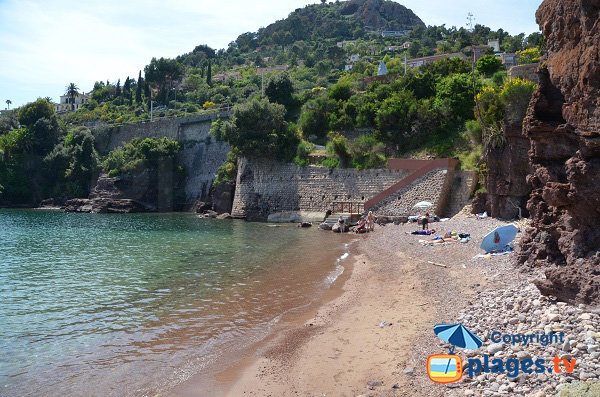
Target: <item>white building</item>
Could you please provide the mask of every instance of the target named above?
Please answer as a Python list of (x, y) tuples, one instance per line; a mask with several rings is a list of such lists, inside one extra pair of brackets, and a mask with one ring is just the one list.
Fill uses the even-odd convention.
[(67, 95), (60, 96), (60, 103), (55, 105), (55, 109), (58, 113), (62, 112), (75, 111), (79, 109), (82, 105), (88, 102), (92, 97), (88, 94), (82, 93), (78, 93), (72, 98)]

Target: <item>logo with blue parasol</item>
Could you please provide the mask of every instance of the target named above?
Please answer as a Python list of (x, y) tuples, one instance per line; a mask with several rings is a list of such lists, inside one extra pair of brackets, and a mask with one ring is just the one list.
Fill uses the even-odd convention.
[(442, 354), (432, 355), (428, 357), (427, 366), (428, 375), (431, 380), (437, 383), (450, 383), (458, 381), (462, 376), (462, 358), (454, 353), (455, 347), (474, 350), (479, 348), (483, 343), (481, 339), (461, 324), (439, 324), (434, 326), (434, 333), (441, 339), (451, 345), (448, 354)]

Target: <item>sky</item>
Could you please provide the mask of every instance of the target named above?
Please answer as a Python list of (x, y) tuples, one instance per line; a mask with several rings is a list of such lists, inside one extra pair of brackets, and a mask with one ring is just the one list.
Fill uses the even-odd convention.
[[(295, 9), (318, 1), (296, 0), (265, 0), (258, 2), (247, 0), (227, 0), (218, 2), (202, 0), (0, 0), (0, 109), (7, 108), (6, 99), (11, 100), (11, 109), (41, 97), (49, 97), (57, 101), (69, 83), (73, 82), (83, 91), (90, 92), (95, 81), (115, 81), (119, 78), (123, 81), (128, 76), (137, 78), (139, 70), (149, 63), (152, 57), (173, 57), (192, 51), (198, 44), (206, 44), (215, 49), (224, 48), (240, 34), (258, 29), (285, 17)], [(396, 0), (411, 10), (428, 25), (465, 26), (468, 12), (474, 14), (474, 22), (488, 26), (494, 30), (501, 28), (514, 35), (522, 32), (528, 34), (539, 30), (534, 15), (542, 0)]]

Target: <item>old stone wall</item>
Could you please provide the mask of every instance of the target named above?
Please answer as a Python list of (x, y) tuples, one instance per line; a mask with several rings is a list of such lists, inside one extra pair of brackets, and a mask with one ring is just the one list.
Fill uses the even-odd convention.
[(154, 138), (165, 137), (176, 140), (182, 144), (182, 150), (178, 158), (178, 164), (184, 167), (186, 171), (185, 194), (185, 203), (179, 204), (190, 204), (199, 199), (204, 200), (208, 199), (209, 191), (218, 168), (225, 160), (230, 147), (226, 143), (216, 141), (209, 133), (211, 123), (218, 117), (228, 117), (228, 113), (216, 113), (207, 115), (201, 115), (169, 119), (160, 119), (156, 121), (111, 127), (98, 127), (94, 129), (97, 149), (102, 154), (106, 154), (112, 150), (135, 138), (143, 138), (150, 137)]
[(256, 160), (240, 159), (232, 215), (252, 219), (266, 219), (268, 215), (276, 212), (291, 211), (324, 212), (332, 208), (332, 203), (338, 201), (364, 202), (399, 181), (407, 175), (409, 171), (380, 169), (359, 171), (352, 169), (330, 169), (323, 167), (302, 167), (291, 164), (285, 164), (264, 160)]
[(399, 216), (414, 215), (416, 212), (413, 206), (420, 201), (430, 201), (433, 205), (431, 213), (439, 213), (447, 203), (447, 198), (450, 192), (451, 186), (453, 179), (451, 170), (443, 169), (434, 169), (411, 184), (403, 188), (387, 199), (378, 204), (374, 209), (378, 215), (393, 216)]
[(519, 65), (511, 67), (508, 72), (508, 76), (511, 78), (520, 78), (538, 83), (539, 83), (539, 76), (537, 75), (537, 71), (539, 67), (539, 63), (533, 63), (531, 64)]

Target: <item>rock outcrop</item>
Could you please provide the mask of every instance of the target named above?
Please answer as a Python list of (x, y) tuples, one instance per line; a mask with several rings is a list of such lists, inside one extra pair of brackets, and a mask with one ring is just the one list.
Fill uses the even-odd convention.
[[(123, 178), (117, 177), (111, 178), (104, 174), (99, 177), (95, 187), (87, 199), (79, 198), (68, 200), (65, 204), (63, 208), (66, 212), (103, 213), (121, 213), (144, 212), (157, 211), (156, 206), (149, 203), (136, 200), (130, 197), (144, 197), (126, 188), (132, 184), (128, 182), (123, 182)], [(119, 184), (124, 188), (118, 188)]]
[(491, 148), (486, 151), (486, 160), (488, 167), (488, 173), (486, 178), (487, 202), (484, 208), (491, 217), (510, 220), (522, 216), (528, 216), (526, 204), (532, 189), (527, 182), (527, 175), (531, 173), (531, 169), (528, 158), (528, 154), (530, 147), (529, 139), (522, 134), (522, 123), (506, 123), (504, 127), (504, 135), (507, 143), (500, 148)]
[(523, 131), (532, 143), (529, 155), (533, 173), (527, 178), (533, 190), (528, 205), (532, 218), (532, 227), (528, 229), (519, 256), (520, 262), (532, 266), (546, 266), (546, 279), (537, 283), (538, 288), (545, 294), (553, 295), (563, 300), (600, 304), (600, 0), (545, 0), (537, 11), (536, 17), (546, 39), (547, 54), (540, 67), (540, 86), (531, 101)]

